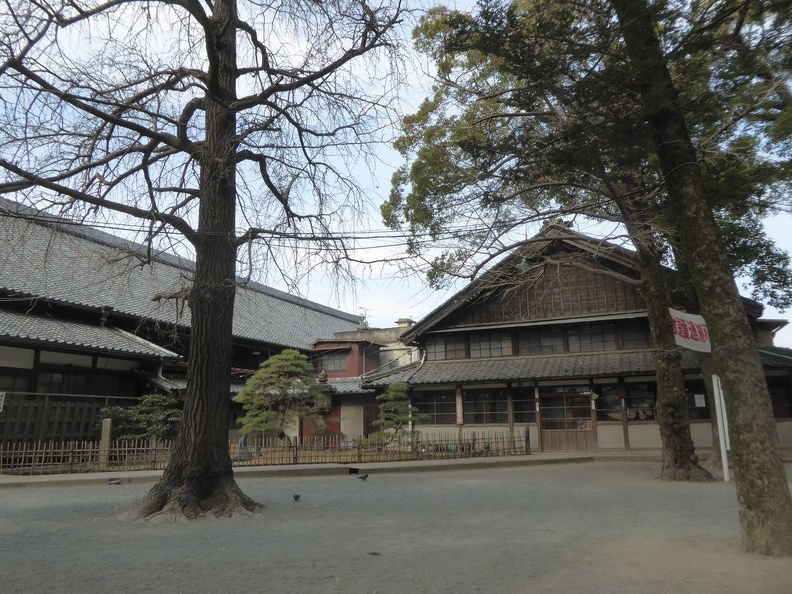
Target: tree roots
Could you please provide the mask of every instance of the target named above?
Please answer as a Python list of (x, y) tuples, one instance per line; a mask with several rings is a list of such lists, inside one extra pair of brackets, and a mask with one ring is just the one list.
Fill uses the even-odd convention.
[(131, 510), (122, 514), (121, 518), (127, 520), (144, 520), (161, 523), (195, 520), (208, 517), (230, 517), (242, 515), (251, 515), (263, 507), (242, 492), (231, 475), (210, 480), (207, 485), (207, 480), (168, 480), (164, 476), (139, 503)]

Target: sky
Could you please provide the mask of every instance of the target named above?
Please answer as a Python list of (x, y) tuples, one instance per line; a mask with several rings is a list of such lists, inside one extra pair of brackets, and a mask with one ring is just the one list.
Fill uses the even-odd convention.
[[(352, 313), (365, 315), (370, 327), (375, 328), (394, 327), (398, 318), (408, 318), (419, 321), (466, 285), (462, 280), (446, 291), (436, 291), (430, 288), (424, 278), (416, 275), (410, 278), (402, 278), (395, 267), (387, 268), (360, 279), (353, 287), (349, 287), (328, 298), (322, 295), (328, 295), (321, 280), (316, 287), (310, 288), (303, 296), (311, 300)], [(785, 214), (774, 216), (765, 222), (768, 235), (774, 239), (779, 246), (788, 251), (792, 251), (792, 215)], [(792, 323), (775, 335), (775, 345), (792, 348)], [(763, 317), (769, 319), (792, 319), (792, 312), (782, 312), (766, 305)], [(741, 295), (749, 296), (751, 291), (738, 279)]]
[[(464, 287), (466, 282), (458, 281), (445, 291), (437, 291), (430, 288), (423, 277), (415, 275), (405, 278), (395, 266), (383, 266), (375, 271), (367, 270), (361, 272), (361, 277), (353, 286), (339, 289), (335, 285), (331, 290), (328, 279), (320, 279), (304, 291), (300, 288), (304, 297), (347, 312), (364, 315), (370, 327), (377, 328), (394, 327), (399, 318), (408, 318), (419, 321)], [(402, 164), (398, 153), (391, 151), (385, 153), (372, 188), (372, 212), (369, 219), (372, 229), (384, 229), (377, 207), (387, 200), (393, 170)], [(765, 221), (766, 233), (783, 249), (792, 253), (792, 214), (777, 214)], [(775, 345), (792, 348), (792, 323), (777, 333), (775, 339)], [(783, 319), (792, 318), (792, 312), (782, 312), (766, 305), (763, 316), (767, 319)], [(425, 78), (423, 83), (415, 82), (416, 89), (413, 93), (412, 102), (417, 106), (430, 86)], [(447, 0), (446, 4), (467, 10), (475, 3), (471, 0)], [(750, 288), (738, 279), (741, 295), (750, 296)], [(586, 229), (577, 228), (581, 232), (586, 233)]]
[[(272, 278), (262, 278), (261, 281), (274, 287), (294, 293), (318, 303), (340, 309), (346, 312), (365, 316), (370, 327), (382, 328), (393, 327), (399, 318), (408, 318), (419, 321), (465, 286), (465, 282), (457, 282), (445, 291), (437, 291), (430, 288), (424, 278), (416, 274), (405, 276), (396, 266), (385, 263), (374, 267), (361, 268), (354, 284), (339, 284), (331, 277), (319, 271), (295, 287), (281, 286)], [(395, 168), (402, 164), (400, 156), (395, 151), (384, 149), (369, 189), (370, 212), (363, 217), (369, 230), (384, 231), (384, 227), (377, 208), (387, 199), (390, 188), (390, 178)], [(792, 250), (792, 215), (777, 215), (766, 222), (768, 233), (783, 249)], [(411, 78), (414, 88), (408, 91), (409, 99), (405, 112), (413, 112), (429, 88), (429, 81), (416, 72)], [(779, 332), (775, 344), (792, 348), (792, 325)], [(783, 319), (790, 315), (768, 307), (765, 311), (764, 318)], [(397, 257), (403, 253), (403, 248), (396, 247), (391, 231), (388, 249), (393, 257)], [(472, 0), (447, 1), (464, 9), (473, 4)], [(384, 253), (381, 249), (371, 250), (366, 255), (367, 245), (361, 245), (364, 255), (370, 256), (373, 251), (379, 259)], [(741, 287), (742, 294), (747, 295), (751, 292)], [(583, 233), (587, 230), (578, 228)]]

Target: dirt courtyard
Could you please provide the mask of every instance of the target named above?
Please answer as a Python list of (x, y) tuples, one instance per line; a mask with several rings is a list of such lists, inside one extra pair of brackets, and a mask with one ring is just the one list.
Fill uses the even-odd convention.
[(166, 524), (120, 521), (115, 517), (148, 491), (150, 483), (0, 489), (0, 590), (4, 593), (294, 593), (631, 593), (792, 593), (792, 560), (742, 554), (734, 483), (692, 484), (665, 483), (656, 479), (658, 464), (641, 462), (591, 462), (573, 464), (431, 472), (372, 473), (366, 482), (350, 476), (239, 478), (241, 488), (267, 508), (253, 517)]

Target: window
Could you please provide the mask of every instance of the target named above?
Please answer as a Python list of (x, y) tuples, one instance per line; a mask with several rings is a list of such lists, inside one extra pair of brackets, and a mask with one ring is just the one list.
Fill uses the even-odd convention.
[(14, 372), (9, 370), (0, 371), (0, 391), (9, 392), (25, 392), (29, 391), (30, 382), (29, 378), (29, 374)]
[(490, 390), (466, 390), (463, 395), (463, 417), (466, 424), (508, 423), (508, 408), (507, 397), (504, 390), (496, 389)]
[(564, 344), (564, 336), (562, 328), (558, 326), (547, 326), (543, 327), (536, 327), (525, 330), (520, 333), (518, 339), (518, 347), (520, 354), (525, 355), (561, 353), (565, 351)]
[(89, 394), (89, 372), (83, 370), (65, 369), (63, 370), (43, 370), (38, 374), (37, 391), (40, 392), (54, 394)]
[(606, 385), (596, 385), (593, 390), (597, 396), (596, 404), (597, 414), (597, 420), (602, 422), (615, 421), (622, 422), (621, 400), (618, 388), (618, 384), (608, 384)]
[(649, 348), (652, 344), (651, 337), (648, 324), (648, 320), (644, 319), (636, 319), (622, 322), (621, 328), (622, 338), (622, 348), (627, 350), (634, 349)]
[(467, 342), (464, 336), (456, 335), (446, 337), (446, 355), (448, 359), (459, 359), (467, 357)]
[(569, 349), (570, 352), (592, 352), (617, 349), (617, 340), (616, 327), (614, 323), (609, 323), (602, 322), (600, 323), (577, 324), (567, 329)]
[(321, 355), (320, 360), (321, 371), (329, 372), (338, 371), (346, 371), (347, 367), (347, 351), (341, 352), (334, 352)]
[(652, 420), (655, 418), (656, 400), (656, 383), (652, 382), (642, 382), (640, 383), (629, 383), (625, 384), (627, 397), (626, 395), (627, 418), (632, 421), (637, 420)]
[(425, 351), (427, 360), (443, 360), (446, 358), (445, 351), (445, 339), (442, 337), (427, 337), (425, 344)]
[(505, 332), (493, 332), (489, 333), (475, 333), (470, 336), (470, 358), (483, 358), (503, 356), (512, 354), (512, 346), (510, 333)]
[(707, 402), (705, 388), (703, 380), (689, 380), (685, 382), (685, 388), (688, 400), (689, 416), (691, 420), (700, 419), (710, 419), (711, 412)]
[(540, 387), (541, 415), (542, 430), (592, 430), (591, 402), (588, 386), (563, 386), (561, 387)]
[(786, 377), (775, 377), (767, 379), (775, 418), (782, 419), (787, 419), (792, 418), (792, 389), (790, 383), (790, 378)]
[(455, 335), (453, 336), (438, 336), (428, 337), (425, 344), (425, 348), (427, 360), (433, 360), (456, 359), (466, 358), (467, 354), (465, 336)]
[(454, 390), (430, 392), (419, 392), (414, 395), (413, 403), (420, 413), (428, 415), (427, 420), (416, 421), (416, 424), (428, 424), (432, 425), (451, 424), (456, 424), (456, 399)]
[(516, 388), (513, 393), (514, 423), (535, 423), (536, 406), (535, 389), (531, 387)]

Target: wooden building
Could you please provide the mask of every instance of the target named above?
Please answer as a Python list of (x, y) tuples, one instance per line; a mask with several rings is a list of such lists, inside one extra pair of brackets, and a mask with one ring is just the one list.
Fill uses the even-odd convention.
[[(401, 334), (404, 343), (419, 346), (424, 355), (421, 361), (387, 373), (365, 376), (363, 385), (381, 390), (389, 383), (403, 381), (410, 385), (413, 402), (429, 419), (415, 428), (426, 436), (435, 433), (514, 432), (515, 428), (528, 428), (534, 451), (620, 450), (661, 447), (656, 415), (655, 354), (650, 336), (646, 307), (637, 282), (639, 277), (632, 251), (576, 233), (565, 224), (549, 224), (529, 243)], [(772, 335), (787, 322), (761, 319), (762, 305), (746, 298), (745, 307), (753, 327), (770, 386), (782, 444), (792, 448), (792, 350), (772, 347)], [(695, 352), (685, 351), (682, 357), (694, 437), (697, 447), (711, 447), (710, 409)]]
[[(104, 405), (134, 402), (142, 394), (154, 391), (179, 392), (184, 389), (190, 337), (189, 289), (194, 268), (192, 261), (169, 254), (148, 251), (145, 247), (76, 222), (46, 215), (0, 198), (0, 363), (0, 441), (88, 440), (98, 437), (98, 412)], [(288, 347), (312, 354), (315, 340), (360, 328), (363, 319), (256, 283), (239, 279), (233, 323), (234, 368), (231, 382), (239, 389), (265, 358)]]

